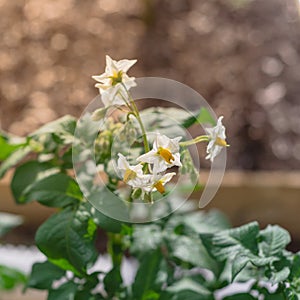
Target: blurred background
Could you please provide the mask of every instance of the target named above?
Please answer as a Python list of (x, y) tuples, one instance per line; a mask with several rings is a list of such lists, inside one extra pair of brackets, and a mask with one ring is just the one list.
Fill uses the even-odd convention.
[[(299, 251), (300, 231), (298, 214), (300, 187), (300, 159), (300, 0), (84, 0), (0, 0), (0, 127), (6, 131), (23, 136), (44, 124), (66, 114), (78, 117), (86, 106), (98, 93), (91, 76), (103, 72), (106, 54), (117, 60), (124, 58), (139, 60), (128, 74), (138, 77), (147, 76), (167, 77), (185, 83), (203, 95), (218, 115), (223, 115), (231, 147), (228, 153), (227, 170), (222, 187), (208, 208), (218, 208), (226, 213), (235, 226), (257, 219), (262, 226), (271, 223), (278, 223), (290, 231), (294, 241), (289, 248)], [(14, 204), (9, 188), (9, 177), (0, 183), (0, 210), (24, 215), (24, 225), (5, 236), (0, 262), (20, 265), (19, 257), (28, 264), (22, 269), (28, 272), (31, 264), (29, 257), (37, 259), (36, 249), (30, 250), (27, 256), (21, 246), (14, 248), (10, 245), (33, 245), (35, 230), (53, 211), (34, 203), (19, 207)], [(3, 299), (22, 299), (14, 295)], [(28, 299), (36, 299), (30, 294)]]
[(115, 59), (128, 58), (137, 58), (138, 62), (129, 74), (136, 76), (157, 76), (171, 78), (187, 84), (203, 95), (217, 113), (225, 115), (224, 122), (228, 129), (228, 140), (232, 146), (228, 152), (228, 168), (252, 170), (291, 170), (300, 168), (300, 26), (299, 0), (132, 0), (128, 1), (108, 0), (25, 0), (0, 0), (0, 98), (1, 110), (0, 119), (2, 129), (18, 135), (25, 135), (43, 124), (66, 114), (79, 116), (83, 109), (97, 94), (91, 75), (102, 73), (107, 53)]

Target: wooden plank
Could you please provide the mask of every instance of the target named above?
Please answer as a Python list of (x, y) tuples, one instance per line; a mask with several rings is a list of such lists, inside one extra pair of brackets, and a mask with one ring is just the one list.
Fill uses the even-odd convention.
[[(258, 220), (262, 226), (269, 224), (278, 224), (289, 230), (293, 236), (300, 240), (299, 212), (300, 206), (300, 172), (262, 172), (248, 173), (237, 171), (227, 171), (221, 187), (213, 200), (205, 209), (217, 208), (226, 213), (233, 224), (234, 225), (240, 225), (249, 221)], [(14, 201), (9, 186), (9, 179), (7, 176), (5, 180), (0, 181), (0, 211), (10, 212), (23, 215), (25, 219), (25, 226), (36, 226), (44, 221), (44, 220), (56, 210), (42, 206), (37, 203), (32, 203), (24, 205), (17, 205)], [(201, 176), (202, 180), (208, 177), (208, 173), (202, 171)], [(200, 199), (200, 194), (196, 193), (191, 197), (195, 199)]]
[(47, 298), (47, 292), (32, 289), (28, 289), (25, 293), (22, 292), (22, 288), (17, 288), (12, 291), (6, 292), (1, 292), (0, 296), (0, 300), (42, 300)]

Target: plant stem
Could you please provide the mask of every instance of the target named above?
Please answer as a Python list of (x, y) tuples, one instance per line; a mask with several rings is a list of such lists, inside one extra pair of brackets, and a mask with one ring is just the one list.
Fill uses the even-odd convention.
[(107, 248), (108, 246), (108, 252), (110, 255), (112, 259), (113, 267), (115, 268), (119, 268), (121, 265), (123, 256), (122, 243), (122, 235), (120, 234), (111, 233), (107, 233), (108, 237), (108, 243)]
[(193, 139), (188, 141), (178, 143), (183, 147), (188, 146), (196, 144), (200, 142), (207, 142), (209, 141), (209, 137), (206, 135), (201, 135), (203, 136), (199, 136)]
[(146, 153), (150, 151), (150, 147), (148, 142), (145, 128), (140, 116), (139, 111), (131, 95), (125, 85), (122, 82), (122, 85), (124, 88), (129, 98), (130, 102), (133, 112), (133, 113), (137, 120), (140, 126), (142, 133), (143, 140), (144, 146), (145, 151)]

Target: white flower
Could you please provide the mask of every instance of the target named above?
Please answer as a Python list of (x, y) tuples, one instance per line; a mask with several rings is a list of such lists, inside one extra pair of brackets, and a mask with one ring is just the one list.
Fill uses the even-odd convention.
[(148, 193), (157, 191), (164, 195), (165, 189), (164, 185), (170, 181), (176, 174), (175, 172), (163, 174), (143, 174), (142, 165), (140, 164), (135, 166), (131, 166), (128, 162), (126, 158), (119, 152), (118, 166), (118, 170), (120, 171), (123, 181), (127, 184), (134, 188), (140, 188), (143, 193)]
[[(130, 88), (136, 86), (135, 79), (134, 77), (129, 77), (126, 73), (136, 62), (138, 60), (131, 60), (125, 59), (118, 61), (113, 60), (112, 58), (107, 55), (106, 58), (106, 66), (105, 71), (102, 75), (92, 76), (98, 83), (94, 86), (98, 88), (102, 97), (102, 100), (105, 106), (106, 107), (114, 105), (124, 105), (124, 97), (127, 98), (127, 92)], [(127, 91), (125, 89), (124, 86), (126, 87)]]
[(143, 175), (148, 177), (147, 178), (148, 182), (144, 181), (143, 184), (143, 186), (139, 187), (145, 192), (153, 192), (157, 191), (164, 195), (165, 191), (165, 184), (169, 182), (176, 174), (177, 173), (173, 172), (171, 173), (167, 173), (163, 175), (159, 174), (149, 175)]
[(223, 147), (227, 147), (228, 146), (226, 142), (225, 128), (222, 123), (223, 116), (222, 116), (218, 119), (216, 127), (210, 128), (206, 130), (208, 135), (209, 141), (207, 148), (207, 152), (208, 154), (205, 159), (210, 159), (212, 163), (214, 159), (219, 153), (220, 153)]
[(168, 168), (175, 166), (181, 167), (179, 148), (179, 142), (181, 139), (181, 137), (176, 137), (178, 138), (171, 139), (164, 135), (158, 133), (154, 142), (152, 150), (144, 154), (137, 158), (138, 161), (153, 164), (153, 173), (156, 174), (164, 171)]
[(120, 153), (118, 155), (119, 157), (117, 166), (120, 173), (124, 182), (131, 186), (135, 188), (138, 188), (142, 186), (145, 182), (145, 178), (143, 178), (144, 174), (143, 175), (142, 165), (140, 164), (133, 166), (130, 165), (125, 157)]

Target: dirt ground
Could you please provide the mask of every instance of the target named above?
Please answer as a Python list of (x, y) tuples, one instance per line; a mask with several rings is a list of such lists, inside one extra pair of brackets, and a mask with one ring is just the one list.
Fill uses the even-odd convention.
[(300, 78), (300, 59), (299, 0), (135, 0), (126, 1), (110, 0), (42, 0), (0, 0), (0, 82), (1, 128), (16, 134), (23, 135), (43, 124), (65, 114), (79, 116), (83, 109), (97, 94), (91, 75), (98, 74), (103, 70), (105, 53), (116, 59), (127, 58), (138, 58), (138, 63), (130, 73), (136, 76), (157, 76), (171, 78), (187, 84), (202, 94), (218, 114), (224, 114), (230, 145), (228, 167), (254, 170), (265, 169), (300, 169), (300, 163)]

